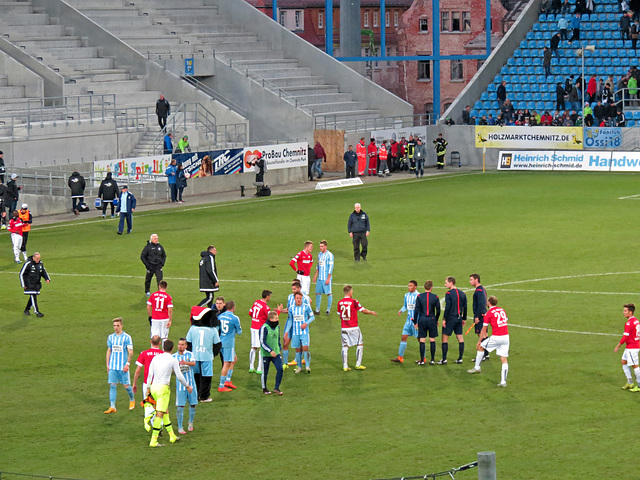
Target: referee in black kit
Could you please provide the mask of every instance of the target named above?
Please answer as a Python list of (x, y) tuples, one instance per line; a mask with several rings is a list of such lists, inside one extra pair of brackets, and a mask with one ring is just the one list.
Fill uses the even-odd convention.
[[(483, 320), (484, 316), (487, 311), (487, 293), (485, 289), (481, 284), (480, 278), (479, 274), (475, 273), (470, 275), (470, 285), (475, 288), (472, 304), (473, 304), (474, 328), (476, 334), (480, 336), (483, 326)], [(483, 361), (490, 356), (488, 352), (485, 348)], [(471, 361), (475, 362), (475, 356)]]
[(455, 363), (460, 364), (463, 362), (462, 358), (464, 351), (463, 326), (467, 315), (467, 301), (466, 294), (455, 287), (456, 279), (450, 276), (445, 279), (445, 286), (449, 289), (445, 295), (445, 307), (443, 315), (442, 336), (442, 351), (443, 357), (441, 361), (437, 362), (440, 365), (447, 365), (448, 339), (451, 334), (455, 333), (459, 343), (459, 356)]

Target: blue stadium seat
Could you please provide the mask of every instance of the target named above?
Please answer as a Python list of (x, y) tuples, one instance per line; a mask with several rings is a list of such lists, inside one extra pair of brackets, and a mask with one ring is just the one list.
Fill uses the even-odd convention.
[(521, 85), (521, 91), (525, 93), (531, 92), (531, 85), (528, 83), (524, 83), (524, 81)]
[(554, 29), (550, 28), (550, 24), (545, 22), (541, 24), (541, 30), (545, 32), (549, 31)]
[(545, 14), (540, 14), (539, 19), (540, 22), (544, 22), (547, 21), (547, 15)]
[(627, 120), (626, 122), (626, 126), (628, 127), (632, 127), (635, 126), (635, 121), (633, 120)]
[(484, 100), (483, 101), (490, 99), (488, 97), (488, 92), (483, 92), (481, 95), (480, 100)]
[(528, 40), (533, 40), (534, 38), (534, 33), (531, 31), (527, 32), (525, 39), (526, 38)]
[(637, 111), (633, 111), (633, 119), (638, 120), (640, 120), (640, 110), (635, 110)]
[(615, 48), (616, 48), (620, 49), (625, 48), (623, 40), (616, 40), (615, 43), (616, 43)]
[(518, 48), (514, 51), (514, 55), (512, 56), (517, 57), (523, 56), (522, 54), (522, 50)]
[(517, 66), (517, 73), (520, 75), (525, 75), (527, 72), (527, 68), (523, 66), (519, 66), (518, 68)]
[(525, 93), (524, 96), (524, 101), (529, 102), (531, 102), (533, 99), (533, 94), (531, 93)]
[(612, 39), (612, 32), (609, 30), (605, 30), (603, 33), (603, 38), (607, 40)]
[(495, 105), (496, 104), (490, 101), (485, 101), (483, 102), (482, 103), (482, 109), (488, 109), (493, 108), (491, 107)]
[(491, 93), (491, 92), (495, 92), (497, 89), (497, 87), (495, 83), (490, 83), (492, 84), (489, 84), (487, 91)]
[(528, 42), (526, 40), (522, 40), (520, 43), (520, 48), (525, 49), (523, 48), (527, 48)]
[(595, 32), (590, 30), (588, 31), (586, 31), (584, 37), (585, 38), (588, 40), (590, 40), (594, 39), (595, 35)]
[(535, 107), (538, 111), (538, 113), (539, 113), (545, 109), (545, 102), (540, 101), (535, 103)]
[(518, 92), (514, 94), (514, 100), (517, 101), (522, 101), (524, 97), (524, 95), (522, 93)]
[[(532, 57), (527, 57), (525, 58), (524, 59), (524, 65), (527, 66), (532, 66), (533, 64), (534, 59), (530, 58)], [(537, 60), (536, 58), (535, 60)]]
[(599, 57), (598, 57), (594, 59), (594, 66), (599, 67), (601, 67), (603, 64), (603, 59)]
[(541, 30), (540, 24), (541, 23), (537, 22), (533, 24), (532, 31), (536, 32)]
[(594, 65), (594, 59), (590, 57), (588, 57), (584, 59), (585, 63), (585, 67), (593, 67)]
[(568, 66), (575, 66), (579, 64), (581, 64), (581, 60), (575, 57), (569, 57), (567, 61)]
[(546, 102), (551, 100), (551, 93), (547, 92), (545, 92), (541, 94), (541, 96), (542, 100)]
[(534, 93), (533, 94), (533, 98), (532, 96), (533, 101), (538, 102), (542, 100), (541, 94), (538, 92)]
[(604, 36), (603, 31), (599, 30), (598, 29), (595, 33), (594, 31), (594, 36), (593, 38), (597, 39), (595, 40), (600, 40), (604, 38)]
[(605, 42), (606, 48), (607, 48), (611, 49), (616, 48), (614, 40), (606, 40)]
[(545, 39), (545, 35), (540, 31), (536, 31), (534, 34), (534, 38), (537, 40), (543, 40)]
[(480, 109), (482, 105), (482, 102), (478, 100), (474, 103), (474, 107), (472, 107), (476, 110)]
[(512, 77), (509, 73), (508, 75), (502, 76), (502, 80), (503, 80), (509, 84), (512, 82)]
[(570, 67), (561, 67), (560, 70), (562, 75), (567, 75), (571, 74), (572, 70)]
[(511, 58), (508, 58), (507, 63), (508, 66), (514, 66), (516, 63), (514, 58), (513, 57), (509, 57)]
[(561, 57), (558, 62), (559, 65), (562, 66), (567, 66), (568, 64), (568, 59), (565, 57)]
[(539, 92), (539, 84), (535, 83), (531, 85), (530, 86), (530, 92), (534, 93)]
[(524, 64), (524, 59), (520, 57), (515, 59), (515, 65), (518, 66), (523, 66)]
[(621, 66), (621, 59), (618, 57), (614, 57), (612, 60), (612, 65), (615, 67)]
[(611, 22), (615, 22), (616, 18), (615, 14), (611, 13), (607, 13), (607, 18), (606, 16), (607, 21)]
[[(604, 11), (608, 13), (616, 11), (614, 9), (614, 5), (610, 4), (604, 4)], [(608, 19), (611, 20), (611, 16), (614, 16), (612, 15), (608, 15)]]
[(535, 43), (535, 48), (542, 50), (546, 43), (544, 40), (536, 40)]
[(503, 75), (508, 74), (508, 70), (509, 71), (507, 66), (502, 66), (504, 67), (501, 67), (500, 73)]
[(627, 68), (623, 66), (617, 66), (619, 67), (614, 67), (614, 75), (623, 75), (627, 73)]

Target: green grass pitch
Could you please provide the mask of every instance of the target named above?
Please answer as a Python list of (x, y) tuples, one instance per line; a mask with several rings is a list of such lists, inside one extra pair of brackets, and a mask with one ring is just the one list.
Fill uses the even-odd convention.
[[(0, 267), (1, 317), (0, 470), (91, 479), (145, 479), (160, 474), (167, 478), (360, 479), (424, 474), (446, 470), (474, 460), (478, 451), (496, 451), (498, 478), (512, 480), (605, 478), (637, 470), (633, 447), (639, 395), (620, 390), (625, 382), (618, 355), (612, 352), (623, 330), (622, 303), (639, 302), (637, 255), (639, 202), (618, 197), (640, 194), (639, 176), (631, 174), (495, 173), (450, 175), (418, 181), (403, 179), (364, 187), (135, 214), (132, 235), (116, 236), (113, 219), (52, 226), (34, 225), (28, 251), (39, 250), (52, 279), (38, 299), (45, 318), (23, 317), (25, 301), (5, 233)], [(129, 413), (126, 392), (119, 386), (117, 415), (102, 414), (109, 405), (105, 361), (106, 341), (113, 317), (122, 316), (137, 353), (149, 347), (140, 253), (150, 233), (157, 233), (168, 254), (165, 275), (175, 305), (171, 339), (186, 335), (190, 307), (201, 300), (197, 280), (199, 253), (212, 243), (216, 245), (222, 296), (236, 301), (245, 334), (235, 342), (239, 360), (233, 375), (237, 390), (223, 395), (214, 390), (212, 403), (198, 405), (194, 429), (177, 444), (153, 450), (142, 426), (141, 407)], [(248, 373), (249, 308), (265, 287), (274, 291), (272, 306), (285, 301), (294, 275), (287, 263), (308, 238), (316, 243), (325, 238), (335, 256), (334, 306), (341, 297), (341, 286), (352, 283), (355, 297), (380, 316), (361, 316), (366, 371), (342, 372), (340, 357), (340, 327), (337, 315), (321, 316), (311, 326), (312, 374), (284, 373), (283, 397), (263, 396), (258, 375)], [(469, 273), (479, 273), (490, 295), (496, 295), (510, 318), (511, 349), (508, 389), (496, 388), (501, 373), (497, 357), (485, 362), (481, 376), (468, 375), (476, 337), (468, 334), (464, 365), (417, 367), (418, 343), (410, 338), (404, 366), (389, 362), (397, 353), (404, 317), (397, 316), (409, 280), (434, 280), (437, 295), (444, 296), (444, 278), (452, 274), (467, 293)], [(372, 223), (368, 262), (355, 264), (345, 224), (355, 202), (361, 202)], [(458, 473), (457, 480), (477, 478), (477, 472)], [(457, 355), (457, 341), (451, 338), (450, 358)], [(213, 385), (217, 385), (219, 362), (215, 359)], [(176, 426), (173, 390), (171, 416)]]

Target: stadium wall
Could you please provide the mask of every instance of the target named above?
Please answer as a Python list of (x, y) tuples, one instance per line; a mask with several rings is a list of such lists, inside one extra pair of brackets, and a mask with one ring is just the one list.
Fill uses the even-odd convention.
[(24, 96), (28, 98), (36, 98), (38, 100), (44, 96), (44, 79), (31, 70), (12, 58), (12, 57), (0, 50), (0, 72), (7, 76), (8, 84), (11, 85), (24, 86)]

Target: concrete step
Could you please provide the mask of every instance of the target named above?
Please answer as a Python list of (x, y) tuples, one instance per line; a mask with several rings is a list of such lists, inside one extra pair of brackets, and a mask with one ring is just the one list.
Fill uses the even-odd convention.
[(12, 13), (10, 12), (6, 14), (4, 12), (0, 18), (0, 31), (2, 30), (1, 25), (22, 25), (26, 26), (45, 25), (49, 24), (49, 15), (42, 13)]
[(88, 84), (96, 82), (103, 82), (124, 81), (132, 79), (128, 71), (127, 70), (126, 72), (116, 73), (117, 72), (109, 73), (104, 73), (98, 74), (94, 73), (75, 75), (65, 75), (65, 79), (68, 83), (71, 80), (75, 81), (76, 84)]
[(146, 83), (145, 80), (127, 80), (123, 81), (103, 82), (78, 83), (74, 84), (65, 84), (64, 89), (66, 95), (102, 94), (109, 94), (132, 93), (144, 91), (146, 87)]
[(102, 6), (86, 6), (80, 5), (78, 8), (83, 14), (92, 19), (98, 23), (101, 17), (118, 16), (124, 17), (129, 16), (140, 16), (140, 10), (129, 6), (108, 6), (110, 7)]
[(43, 54), (49, 56), (53, 56), (59, 59), (67, 59), (90, 58), (97, 58), (97, 47), (76, 47), (70, 48), (66, 47), (64, 48), (49, 48), (43, 51)]
[(97, 69), (101, 70), (113, 68), (113, 58), (103, 57), (101, 58), (72, 58), (64, 59), (64, 62), (54, 65), (54, 71), (57, 67), (61, 73), (66, 65), (68, 71), (69, 68), (75, 71), (83, 72), (92, 71)]
[[(148, 44), (146, 45), (140, 45), (133, 47), (138, 51), (144, 53), (150, 52), (151, 53), (172, 55), (189, 54), (197, 52), (197, 47), (188, 44), (172, 45), (158, 45)], [(214, 50), (210, 49), (208, 50), (211, 52)]]
[(191, 34), (224, 33), (231, 33), (235, 32), (244, 35), (252, 33), (244, 31), (242, 27), (235, 25), (229, 21), (224, 19), (210, 25), (204, 24), (191, 24), (187, 23), (181, 24), (171, 24), (163, 26), (165, 27), (169, 33), (184, 34)]
[(21, 98), (0, 98), (0, 106), (2, 107), (2, 111), (1, 115), (13, 114), (15, 112), (25, 110), (28, 108), (28, 103), (30, 99), (24, 96)]
[(33, 12), (33, 7), (31, 2), (17, 1), (10, 1), (4, 0), (0, 2), (0, 11), (4, 15), (8, 13), (12, 13), (29, 14)]
[(294, 96), (299, 97), (307, 95), (326, 94), (332, 94), (339, 93), (339, 85), (301, 85), (299, 86), (287, 86), (281, 87), (282, 90)]
[(239, 63), (254, 60), (263, 61), (284, 60), (284, 56), (282, 52), (271, 50), (262, 50), (264, 49), (250, 50), (250, 49), (238, 51), (235, 50), (223, 51), (216, 47), (215, 49), (216, 55), (220, 55)]
[[(218, 22), (222, 24), (225, 20), (216, 20), (217, 15), (209, 13), (203, 12), (201, 13), (180, 13), (157, 16), (154, 14), (154, 19), (156, 23), (161, 23), (166, 25), (169, 22), (176, 25), (185, 24), (198, 24), (211, 25)], [(168, 22), (162, 20), (168, 19)]]
[(9, 99), (24, 98), (25, 93), (24, 90), (24, 86), (0, 86), (0, 98)]
[(257, 34), (247, 34), (240, 32), (234, 32), (232, 33), (198, 33), (197, 36), (198, 43), (204, 43), (214, 45), (228, 44), (251, 43), (258, 43), (258, 38)]
[(25, 28), (21, 25), (2, 25), (2, 36), (7, 38), (11, 41), (14, 42), (18, 40), (34, 38), (60, 37), (68, 34), (68, 27), (61, 25), (41, 25), (33, 29)]
[(0, 75), (0, 87), (4, 87), (8, 85), (8, 76), (6, 75)]
[(334, 114), (338, 112), (364, 111), (368, 108), (365, 102), (346, 101), (348, 102), (323, 103), (315, 104), (305, 104), (304, 106), (313, 110), (317, 114), (325, 114), (329, 113)]
[(260, 53), (271, 52), (280, 56), (280, 58), (284, 58), (283, 52), (279, 50), (274, 50), (270, 48), (269, 44), (256, 42), (248, 42), (246, 43), (225, 43), (212, 45), (210, 44), (206, 44), (215, 48), (216, 51), (226, 55), (228, 51), (230, 55), (234, 52), (262, 52)]
[(312, 86), (321, 85), (325, 85), (325, 81), (324, 77), (308, 75), (306, 76), (273, 78), (269, 79), (270, 83), (274, 84), (284, 89), (291, 87), (307, 87), (311, 88)]
[(131, 16), (105, 15), (98, 18), (93, 18), (94, 21), (108, 30), (112, 26), (126, 26), (140, 28), (145, 28), (153, 25), (152, 19), (147, 16)]
[(69, 48), (82, 47), (83, 42), (79, 37), (73, 36), (61, 36), (62, 37), (39, 38), (41, 37), (27, 39), (15, 42), (17, 45), (26, 47), (28, 49), (34, 49), (41, 48), (45, 49), (56, 48)]
[(326, 117), (329, 122), (338, 121), (357, 120), (372, 119), (380, 117), (380, 112), (376, 110), (368, 110), (349, 110), (345, 111), (323, 112), (316, 112), (316, 117), (321, 118)]
[(268, 72), (272, 70), (287, 69), (291, 69), (298, 68), (299, 62), (294, 59), (274, 59), (252, 60), (240, 60), (236, 61), (234, 58), (233, 65), (244, 70)]
[(272, 79), (293, 77), (310, 76), (311, 74), (311, 69), (307, 67), (301, 67), (297, 68), (283, 68), (264, 70), (255, 70), (249, 69), (249, 74), (252, 78), (261, 79), (263, 78), (268, 80)]
[(182, 45), (182, 39), (176, 36), (150, 36), (118, 35), (118, 37), (132, 47), (153, 45), (165, 47), (167, 46)]
[(353, 96), (349, 93), (322, 93), (306, 94), (302, 95), (296, 92), (286, 91), (295, 97), (299, 103), (306, 105), (313, 105), (333, 103), (346, 103), (353, 102)]
[[(166, 7), (168, 1), (164, 0), (128, 0), (129, 4), (137, 8), (147, 7), (155, 8), (159, 8)], [(196, 7), (202, 7), (204, 3), (203, 0), (180, 0), (179, 3), (180, 6), (189, 7), (191, 6)], [(74, 0), (77, 1), (84, 1), (82, 0)], [(98, 0), (91, 0), (96, 1)]]

